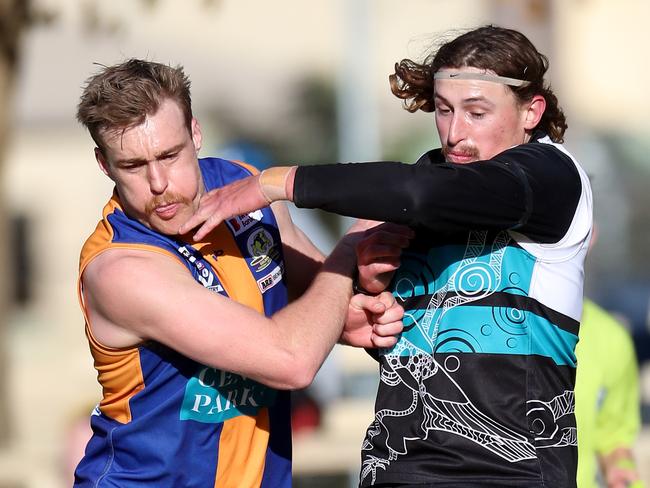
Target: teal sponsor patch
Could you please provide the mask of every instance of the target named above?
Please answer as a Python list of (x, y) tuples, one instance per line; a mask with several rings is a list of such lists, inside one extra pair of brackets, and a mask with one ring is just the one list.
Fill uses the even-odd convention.
[(180, 420), (193, 420), (205, 423), (218, 423), (242, 415), (255, 415), (261, 408), (273, 405), (276, 395), (276, 391), (254, 381), (236, 374), (204, 366), (197, 374), (188, 381), (180, 413)]

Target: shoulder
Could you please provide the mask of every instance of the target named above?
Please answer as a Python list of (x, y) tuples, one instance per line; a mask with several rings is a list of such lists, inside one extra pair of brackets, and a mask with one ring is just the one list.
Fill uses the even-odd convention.
[(159, 233), (147, 227), (138, 221), (128, 216), (123, 210), (115, 194), (108, 204), (104, 207), (103, 216), (92, 233), (85, 242), (82, 248), (80, 256), (79, 269), (83, 272), (87, 265), (101, 255), (112, 249), (118, 249), (125, 252), (129, 250), (139, 250), (150, 251), (170, 256), (175, 256), (178, 246), (174, 239)]
[(254, 166), (245, 162), (237, 160), (232, 160), (215, 157), (208, 157), (204, 158), (200, 158), (199, 161), (200, 166), (205, 167), (214, 167), (225, 168), (240, 169), (241, 171), (250, 175), (257, 174), (259, 173), (259, 170)]
[(632, 338), (628, 330), (615, 316), (589, 300), (585, 299), (579, 335), (580, 339), (576, 348), (576, 352), (579, 358), (589, 356), (597, 361), (600, 366), (612, 369), (608, 377), (616, 378), (619, 372), (629, 369), (636, 369), (636, 354)]
[(519, 172), (530, 186), (535, 195), (563, 200), (572, 208), (576, 208), (581, 195), (588, 195), (590, 201), (590, 186), (588, 176), (573, 157), (562, 145), (552, 142), (547, 136), (509, 149), (495, 156), (493, 160), (506, 165)]
[[(498, 155), (494, 159), (511, 168), (518, 173), (527, 190), (531, 213), (528, 226), (523, 233), (537, 242), (550, 245), (560, 253), (551, 259), (558, 260), (577, 255), (586, 249), (592, 225), (592, 198), (589, 178), (579, 164), (563, 146), (553, 142), (546, 136), (507, 150)], [(551, 246), (531, 251), (538, 257), (546, 256), (550, 259)]]
[(494, 157), (494, 160), (508, 164), (513, 164), (522, 168), (530, 172), (542, 172), (547, 175), (556, 175), (561, 174), (570, 178), (576, 182), (580, 181), (579, 171), (577, 163), (564, 147), (545, 139), (542, 139), (519, 145), (506, 150)]
[(196, 303), (196, 294), (205, 290), (192, 277), (185, 266), (171, 255), (138, 249), (111, 248), (98, 255), (87, 265), (80, 278), (80, 287), (82, 306), (88, 313), (87, 318), (88, 327), (99, 342), (108, 347), (130, 347), (144, 340), (151, 339), (159, 340), (156, 336), (157, 330), (164, 330), (171, 326), (172, 317), (176, 317), (183, 303)]
[(118, 292), (122, 289), (133, 290), (136, 283), (147, 287), (147, 280), (162, 277), (168, 274), (189, 274), (187, 269), (179, 259), (162, 249), (152, 248), (141, 248), (117, 247), (108, 249), (95, 256), (86, 266), (81, 277), (85, 291), (91, 289), (99, 291), (109, 291), (113, 293)]

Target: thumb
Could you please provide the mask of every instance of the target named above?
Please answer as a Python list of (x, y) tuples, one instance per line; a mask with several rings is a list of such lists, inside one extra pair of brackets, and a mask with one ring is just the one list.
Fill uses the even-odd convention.
[(396, 301), (395, 297), (393, 296), (391, 292), (387, 291), (384, 291), (378, 295), (377, 298), (385, 307), (387, 309), (391, 308), (395, 303)]
[(350, 306), (358, 310), (363, 310), (375, 314), (379, 313), (383, 313), (387, 308), (385, 304), (378, 297), (369, 295), (361, 294), (356, 294), (351, 298), (350, 302)]

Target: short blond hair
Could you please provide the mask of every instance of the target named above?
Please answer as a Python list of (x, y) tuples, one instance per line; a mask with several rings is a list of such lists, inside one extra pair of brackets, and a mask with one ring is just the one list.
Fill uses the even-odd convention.
[(96, 74), (87, 79), (77, 110), (77, 120), (87, 128), (91, 136), (99, 148), (103, 149), (101, 132), (127, 129), (143, 122), (146, 116), (155, 114), (164, 100), (171, 99), (178, 103), (183, 113), (188, 130), (190, 130), (192, 117), (190, 83), (181, 66), (173, 67), (164, 64), (133, 58), (122, 63), (111, 66), (105, 66)]

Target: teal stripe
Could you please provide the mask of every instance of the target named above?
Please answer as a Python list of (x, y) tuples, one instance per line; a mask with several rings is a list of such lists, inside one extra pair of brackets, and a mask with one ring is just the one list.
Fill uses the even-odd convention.
[(502, 254), (500, 262), (488, 253), (492, 248), (490, 242), (483, 247), (484, 253), (470, 262), (466, 262), (464, 268), (459, 269), (467, 246), (457, 245), (450, 245), (432, 248), (427, 255), (405, 252), (402, 257), (402, 262), (393, 282), (393, 290), (395, 294), (404, 298), (426, 294), (434, 294), (442, 290), (470, 294), (483, 290), (500, 291), (515, 289), (522, 295), (528, 294), (536, 259), (523, 249), (512, 245), (493, 249), (497, 256)]
[[(434, 325), (439, 319), (435, 348), (436, 353), (449, 353), (456, 352), (517, 355), (538, 355), (551, 358), (557, 365), (576, 367), (575, 348), (578, 340), (577, 336), (561, 329), (546, 319), (530, 312), (508, 307), (464, 306), (449, 309), (440, 320), (435, 314), (430, 329), (425, 331), (423, 327), (415, 325), (403, 333), (399, 343), (395, 346), (404, 355), (414, 354), (414, 349), (400, 347), (409, 343), (429, 355), (434, 349), (432, 342), (436, 333)], [(406, 318), (416, 316), (421, 324), (424, 310), (408, 310)]]

